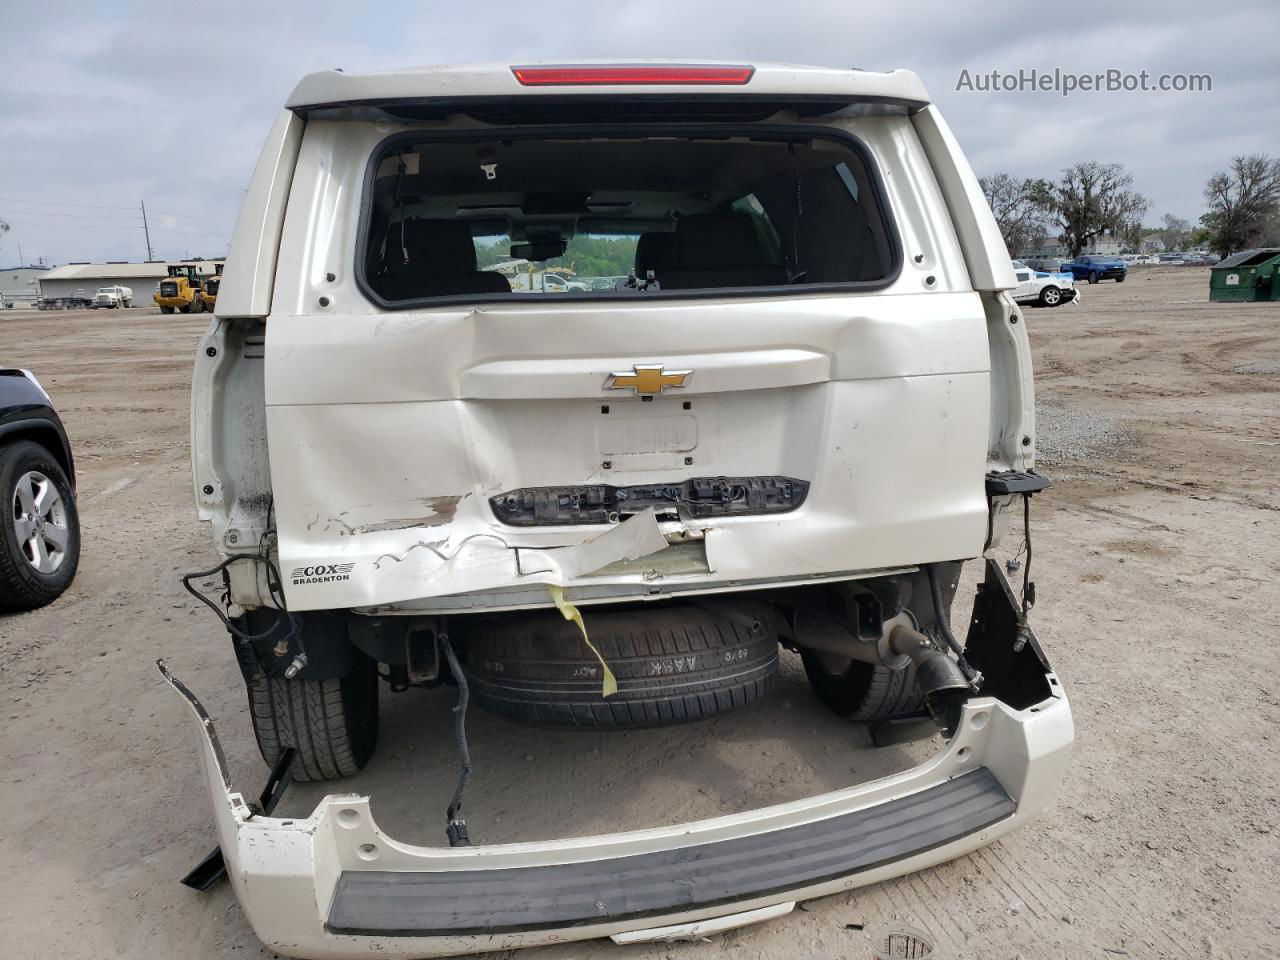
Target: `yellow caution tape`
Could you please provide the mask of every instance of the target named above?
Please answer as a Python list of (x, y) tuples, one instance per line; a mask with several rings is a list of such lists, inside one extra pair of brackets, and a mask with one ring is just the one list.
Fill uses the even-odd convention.
[(602, 696), (608, 697), (616, 693), (618, 689), (616, 679), (603, 657), (590, 640), (581, 615), (578, 609), (572, 604), (565, 600), (563, 589), (560, 585), (548, 585), (548, 591), (557, 608), (566, 620), (576, 623), (580, 630), (585, 643), (601, 664), (603, 671)]

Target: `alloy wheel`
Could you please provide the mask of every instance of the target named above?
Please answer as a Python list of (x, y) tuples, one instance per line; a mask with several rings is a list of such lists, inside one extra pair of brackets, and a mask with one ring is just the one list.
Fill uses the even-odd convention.
[(38, 471), (29, 471), (19, 478), (14, 492), (12, 506), (12, 520), (19, 548), (28, 563), (41, 574), (52, 574), (64, 562), (70, 533), (66, 506), (60, 493), (50, 478)]

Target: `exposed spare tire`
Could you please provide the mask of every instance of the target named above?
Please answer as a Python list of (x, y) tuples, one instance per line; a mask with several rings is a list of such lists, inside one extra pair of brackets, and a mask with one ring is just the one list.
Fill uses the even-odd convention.
[(719, 715), (761, 700), (771, 685), (778, 667), (778, 639), (764, 608), (667, 604), (620, 610), (581, 609), (588, 633), (617, 679), (618, 691), (606, 699), (602, 694), (602, 671), (576, 626), (554, 610), (482, 621), (467, 631), (467, 675), (475, 701), (488, 710), (513, 719), (544, 726), (641, 727), (681, 723)]

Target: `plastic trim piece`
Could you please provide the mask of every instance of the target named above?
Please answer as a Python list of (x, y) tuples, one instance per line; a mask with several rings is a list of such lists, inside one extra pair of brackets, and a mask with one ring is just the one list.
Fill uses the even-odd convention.
[(648, 917), (676, 911), (724, 904), (843, 877), (928, 850), (978, 831), (1014, 813), (1015, 804), (989, 771), (982, 767), (934, 787), (877, 806), (787, 829), (634, 856), (533, 867), (441, 872), (347, 871), (340, 877), (325, 927), (333, 933), (405, 936), (475, 934), (563, 927)]

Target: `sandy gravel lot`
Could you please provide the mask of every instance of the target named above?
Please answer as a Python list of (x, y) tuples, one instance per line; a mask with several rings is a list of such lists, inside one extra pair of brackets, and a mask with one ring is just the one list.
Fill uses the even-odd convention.
[[(1124, 283), (1085, 287), (1082, 305), (1027, 312), (1036, 355), (1045, 464), (1056, 486), (1036, 502), (1037, 630), (1073, 701), (1078, 739), (1070, 776), (1058, 800), (1037, 823), (974, 855), (902, 880), (811, 903), (785, 919), (692, 946), (619, 948), (605, 942), (525, 952), (525, 958), (870, 958), (866, 934), (848, 926), (900, 919), (930, 931), (945, 958), (1262, 958), (1280, 956), (1280, 575), (1280, 304), (1209, 305), (1206, 269), (1147, 268)], [(213, 712), (240, 788), (255, 794), (263, 778), (229, 641), (212, 618), (181, 591), (178, 573), (210, 565), (212, 544), (194, 519), (187, 458), (189, 370), (195, 342), (207, 318), (130, 312), (0, 313), (0, 363), (30, 367), (40, 375), (66, 420), (78, 459), (84, 550), (80, 574), (65, 598), (33, 614), (0, 616), (0, 887), (0, 956), (8, 958), (265, 958), (226, 886), (202, 897), (176, 882), (212, 842), (188, 715), (151, 666), (163, 654)], [(477, 771), (467, 802), (472, 834), (495, 841), (622, 829), (730, 812), (845, 785), (917, 762), (937, 744), (870, 751), (864, 732), (824, 714), (792, 661), (769, 703), (698, 726), (624, 734), (546, 734), (473, 712), (471, 728)], [(437, 843), (456, 768), (446, 726), (452, 695), (442, 689), (383, 696), (384, 737), (371, 768), (343, 788), (372, 792), (380, 823), (399, 839)], [(324, 788), (297, 787), (282, 809), (306, 813)]]

